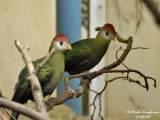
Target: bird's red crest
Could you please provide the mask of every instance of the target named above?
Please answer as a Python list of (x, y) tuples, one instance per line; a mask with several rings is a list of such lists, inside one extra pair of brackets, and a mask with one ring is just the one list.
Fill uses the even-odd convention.
[(107, 29), (110, 30), (115, 36), (116, 32), (114, 26), (111, 24), (106, 24), (101, 28), (103, 29)]
[(51, 43), (49, 50), (50, 53), (52, 45), (55, 41), (62, 40), (60, 41), (65, 41), (69, 44), (70, 44), (70, 40), (69, 39), (66, 35), (62, 34), (58, 34), (60, 35), (55, 36), (51, 42)]

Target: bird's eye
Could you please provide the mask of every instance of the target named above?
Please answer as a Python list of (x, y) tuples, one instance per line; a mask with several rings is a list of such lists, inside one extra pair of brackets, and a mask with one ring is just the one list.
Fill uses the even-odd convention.
[(63, 45), (63, 41), (60, 41), (60, 45)]
[(107, 37), (109, 34), (109, 32), (106, 32)]

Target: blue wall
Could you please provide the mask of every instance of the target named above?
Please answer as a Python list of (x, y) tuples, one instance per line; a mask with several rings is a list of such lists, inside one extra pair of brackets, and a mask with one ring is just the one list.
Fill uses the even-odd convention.
[[(73, 43), (81, 39), (81, 0), (57, 0), (57, 34), (65, 34), (70, 39), (71, 43)], [(72, 99), (65, 102), (65, 104), (71, 107), (78, 115), (82, 115), (82, 98), (80, 97), (81, 98)], [(72, 89), (76, 89), (79, 85), (80, 81), (79, 79), (74, 79), (70, 81), (70, 84)], [(64, 82), (64, 77), (63, 78), (60, 83), (58, 87), (58, 95), (65, 91)], [(65, 76), (69, 75), (67, 74), (69, 73), (65, 73), (64, 76)]]

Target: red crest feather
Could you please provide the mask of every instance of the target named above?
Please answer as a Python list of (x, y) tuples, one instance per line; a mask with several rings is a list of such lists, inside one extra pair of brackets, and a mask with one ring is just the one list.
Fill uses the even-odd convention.
[(106, 24), (101, 28), (103, 29), (107, 29), (113, 33), (115, 36), (116, 32), (114, 26), (111, 24)]
[(70, 44), (70, 40), (69, 39), (66, 35), (62, 34), (58, 34), (60, 35), (55, 36), (51, 42), (50, 48), (49, 49), (49, 53), (51, 51), (52, 45), (55, 41), (64, 41), (68, 43), (69, 44)]

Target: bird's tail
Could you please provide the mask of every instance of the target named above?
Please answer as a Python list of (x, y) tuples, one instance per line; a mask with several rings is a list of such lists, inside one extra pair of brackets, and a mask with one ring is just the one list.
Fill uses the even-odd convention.
[[(26, 102), (22, 99), (19, 99), (15, 94), (12, 99), (12, 101), (18, 102), (19, 103), (24, 104)], [(13, 120), (18, 119), (19, 113), (15, 111), (12, 111), (12, 116), (16, 119), (11, 118), (10, 120)]]
[(15, 119), (12, 118), (9, 120), (13, 120), (18, 119), (19, 113), (14, 111), (12, 111), (12, 115)]

